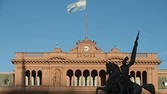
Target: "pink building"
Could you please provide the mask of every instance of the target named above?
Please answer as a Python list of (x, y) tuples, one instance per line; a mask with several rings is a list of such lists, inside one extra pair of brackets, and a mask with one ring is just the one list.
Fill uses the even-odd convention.
[[(100, 48), (97, 47), (95, 41), (92, 41), (86, 38), (86, 39), (77, 42), (75, 47), (70, 50), (70, 52), (65, 52), (60, 49), (62, 48), (56, 48), (52, 51), (48, 52), (16, 52), (15, 56), (12, 61), (15, 66), (15, 72), (7, 73), (0, 73), (0, 92), (3, 92), (3, 94), (61, 94), (95, 94), (96, 86), (103, 86), (108, 76), (105, 73), (106, 68), (105, 67), (106, 62), (114, 62), (120, 66), (122, 61), (125, 56), (129, 56), (132, 54), (128, 52), (122, 52), (117, 48), (112, 48), (110, 52), (105, 52)], [(167, 94), (167, 70), (158, 70), (158, 66), (161, 62), (157, 57), (157, 53), (144, 52), (146, 53), (137, 53), (136, 61), (134, 65), (130, 69), (131, 80), (136, 83), (140, 85), (150, 83), (154, 84), (157, 94)], [(143, 90), (143, 94), (149, 94), (147, 91)], [(105, 94), (101, 90), (100, 94)], [(5, 77), (1, 75), (6, 75)]]

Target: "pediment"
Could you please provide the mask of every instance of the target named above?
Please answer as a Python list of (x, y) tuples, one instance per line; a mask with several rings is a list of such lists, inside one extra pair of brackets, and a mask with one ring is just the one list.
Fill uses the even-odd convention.
[(97, 43), (93, 40), (94, 41), (87, 39), (89, 38), (85, 38), (85, 39), (80, 41), (80, 40), (76, 43), (76, 47), (71, 49), (70, 52), (71, 53), (103, 53), (102, 49), (97, 47), (96, 44)]

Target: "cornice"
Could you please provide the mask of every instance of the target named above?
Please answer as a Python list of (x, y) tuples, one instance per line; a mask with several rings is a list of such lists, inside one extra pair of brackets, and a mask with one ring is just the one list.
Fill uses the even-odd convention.
[(159, 60), (136, 60), (136, 64), (156, 64), (157, 65), (161, 63), (161, 61)]
[[(13, 60), (12, 63), (15, 64), (20, 64), (18, 63), (22, 64), (20, 63), (31, 64), (104, 64), (108, 62), (112, 62), (117, 64), (121, 64), (122, 60), (123, 59), (118, 58), (120, 59), (115, 59), (101, 60), (64, 60), (54, 59), (56, 60), (52, 59), (54, 60), (50, 59), (46, 60), (47, 59), (43, 60)], [(135, 64), (140, 64), (138, 65), (143, 64), (148, 64), (146, 65), (150, 64), (154, 65), (154, 64), (156, 65), (162, 63), (158, 60), (136, 60)]]

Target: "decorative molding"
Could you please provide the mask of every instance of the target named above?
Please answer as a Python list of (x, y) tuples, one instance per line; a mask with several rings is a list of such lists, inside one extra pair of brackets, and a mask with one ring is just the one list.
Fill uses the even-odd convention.
[[(64, 58), (60, 57), (55, 57), (51, 58), (46, 60), (47, 59), (40, 60), (42, 59), (37, 60), (33, 60), (27, 59), (29, 60), (24, 60), (25, 65), (26, 64), (40, 64), (38, 63), (43, 64), (53, 64), (51, 63), (60, 64), (104, 64), (108, 62), (119, 63), (117, 64), (121, 63), (124, 58), (122, 57), (112, 57), (108, 58), (105, 60), (69, 60), (68, 58), (68, 60)], [(145, 64), (147, 65), (149, 64), (153, 65), (157, 65), (161, 63), (159, 60), (136, 60), (135, 64), (143, 64), (141, 65)], [(17, 64), (22, 64), (23, 62), (22, 60), (16, 60), (11, 62), (15, 63), (14, 64), (18, 66)], [(86, 57), (90, 57), (95, 55), (90, 53), (89, 54), (85, 54)], [(83, 53), (82, 55), (80, 54), (77, 55), (82, 57)]]
[(59, 56), (55, 56), (48, 59), (49, 60), (60, 60), (58, 61), (63, 60), (69, 60), (67, 58)]

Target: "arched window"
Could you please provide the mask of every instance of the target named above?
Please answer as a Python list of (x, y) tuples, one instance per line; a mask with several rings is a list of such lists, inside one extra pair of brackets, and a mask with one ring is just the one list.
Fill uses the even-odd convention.
[(36, 85), (36, 71), (33, 70), (32, 73), (31, 77), (32, 76), (31, 78), (32, 86)]
[(28, 70), (26, 70), (25, 77), (25, 84), (26, 86), (30, 85), (30, 71)]
[(67, 77), (68, 75), (67, 82), (68, 85), (66, 86), (72, 86), (73, 81), (72, 83), (73, 72), (70, 68), (67, 72)]
[(132, 71), (130, 73), (131, 78), (130, 78), (132, 82), (135, 82), (135, 73), (136, 72)]
[(101, 86), (104, 86), (106, 81), (106, 75), (105, 70), (100, 70), (99, 75), (101, 79)]
[(75, 73), (76, 78), (75, 79), (75, 86), (81, 86), (81, 71), (80, 70), (76, 70)]
[(4, 79), (4, 86), (8, 86), (9, 84), (9, 79)]
[(146, 84), (147, 84), (147, 72), (145, 71), (142, 72), (142, 77), (143, 85)]
[(90, 76), (89, 70), (84, 70), (83, 73), (84, 78), (83, 79), (83, 86), (89, 86), (89, 81), (88, 77)]
[(140, 85), (141, 85), (141, 72), (139, 71), (137, 71), (136, 76), (136, 83)]
[(37, 83), (38, 87), (40, 85), (42, 85), (42, 71), (40, 70), (39, 69), (38, 73), (37, 77), (38, 75), (37, 79)]
[(97, 75), (97, 70), (92, 70), (91, 75), (92, 79), (91, 77), (91, 86), (97, 86), (97, 79), (98, 81), (97, 77), (98, 73)]

